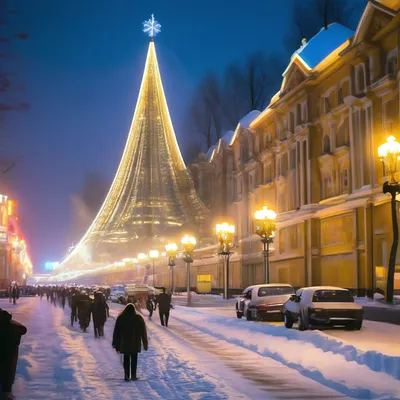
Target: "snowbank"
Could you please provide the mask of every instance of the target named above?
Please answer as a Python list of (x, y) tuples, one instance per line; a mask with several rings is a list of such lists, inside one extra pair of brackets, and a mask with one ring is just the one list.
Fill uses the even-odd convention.
[(300, 372), (304, 375), (336, 390), (350, 397), (366, 399), (387, 396), (394, 398), (400, 398), (400, 358), (386, 355), (372, 351), (364, 352), (351, 345), (345, 344), (318, 331), (300, 332), (296, 330), (289, 330), (283, 327), (249, 322), (244, 320), (237, 320), (219, 316), (215, 316), (210, 312), (178, 307), (173, 317), (215, 337), (225, 340), (253, 351), (263, 356), (272, 358)]

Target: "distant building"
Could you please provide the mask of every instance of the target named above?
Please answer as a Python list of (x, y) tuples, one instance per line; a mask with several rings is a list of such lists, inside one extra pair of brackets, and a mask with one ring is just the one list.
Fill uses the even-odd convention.
[[(260, 113), (254, 111), (240, 122), (233, 135), (228, 133), (229, 140), (222, 139), (190, 167), (199, 195), (215, 216), (227, 217), (236, 224), (238, 247), (231, 263), (230, 288), (241, 289), (251, 284), (265, 282), (260, 239), (254, 233), (254, 211), (266, 205), (278, 212), (276, 237), (272, 247), (270, 272), (272, 282), (288, 282), (295, 286), (326, 284), (346, 287), (363, 294), (372, 292), (388, 264), (392, 235), (389, 198), (382, 194), (383, 170), (376, 149), (392, 134), (400, 141), (399, 100), (400, 72), (399, 58), (400, 36), (400, 0), (383, 0), (368, 3), (355, 32), (337, 23), (329, 25), (327, 30), (323, 29), (294, 53), (284, 73), (280, 91), (273, 97), (269, 106)], [(200, 251), (192, 269), (193, 274), (212, 274), (213, 288), (222, 288), (222, 262), (210, 251)]]

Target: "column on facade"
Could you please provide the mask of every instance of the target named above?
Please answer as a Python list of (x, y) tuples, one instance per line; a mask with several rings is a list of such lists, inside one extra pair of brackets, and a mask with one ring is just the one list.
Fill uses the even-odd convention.
[(356, 131), (355, 116), (354, 107), (350, 106), (349, 109), (349, 116), (350, 138), (350, 152), (351, 174), (351, 186), (352, 192), (354, 192), (356, 188), (356, 165), (355, 158), (357, 150), (356, 149)]
[(304, 242), (305, 254), (305, 286), (319, 285), (321, 282), (320, 259), (320, 223), (319, 219), (313, 218), (305, 221), (305, 238)]
[(298, 144), (297, 149), (298, 149), (300, 154), (298, 156), (300, 168), (299, 167), (300, 180), (299, 178), (300, 190), (300, 194), (299, 192), (300, 198), (300, 206), (303, 206), (305, 203), (305, 190), (306, 192), (305, 183), (305, 176), (304, 172), (305, 168), (305, 162), (304, 155), (303, 146), (305, 142), (301, 140)]

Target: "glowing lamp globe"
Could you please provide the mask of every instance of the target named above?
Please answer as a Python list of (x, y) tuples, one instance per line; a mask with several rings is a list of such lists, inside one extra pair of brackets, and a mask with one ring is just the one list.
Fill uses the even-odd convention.
[(165, 248), (168, 255), (175, 255), (178, 250), (178, 245), (175, 243), (170, 243), (166, 245)]
[(150, 250), (149, 253), (149, 258), (151, 259), (155, 259), (159, 257), (159, 251), (157, 250)]
[(216, 232), (217, 234), (222, 233), (228, 233), (232, 234), (235, 233), (235, 226), (227, 223), (228, 222), (224, 222), (220, 224), (216, 224)]
[(395, 176), (400, 170), (400, 145), (393, 136), (390, 136), (385, 143), (378, 147), (378, 154), (380, 159), (384, 164), (388, 171), (389, 184), (396, 184), (397, 180)]
[(142, 261), (146, 259), (147, 257), (148, 256), (144, 253), (139, 253), (137, 257), (138, 259), (138, 260)]
[(190, 253), (193, 251), (196, 244), (196, 240), (194, 237), (187, 235), (185, 235), (181, 240), (181, 242), (184, 248), (185, 252)]
[(255, 211), (254, 218), (259, 221), (270, 220), (275, 220), (277, 215), (273, 210), (268, 209), (268, 207), (264, 205), (263, 209)]

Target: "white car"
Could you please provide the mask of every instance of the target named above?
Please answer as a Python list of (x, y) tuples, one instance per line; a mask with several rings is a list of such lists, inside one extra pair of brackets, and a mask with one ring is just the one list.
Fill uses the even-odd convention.
[(281, 314), (283, 305), (290, 297), (295, 292), (292, 286), (288, 284), (283, 284), (275, 283), (273, 284), (264, 284), (254, 285), (246, 288), (238, 299), (236, 305), (237, 316), (239, 319), (246, 315), (247, 320), (265, 320), (271, 315), (280, 316)]
[(299, 289), (284, 305), (283, 314), (284, 312), (284, 321), (286, 328), (292, 328), (293, 324), (298, 322), (299, 326), (299, 330), (307, 330), (310, 325), (328, 325), (333, 326), (338, 325), (345, 326), (350, 329), (361, 330), (363, 319), (363, 307), (354, 302), (354, 298), (349, 290), (337, 287), (323, 286), (318, 286)]

